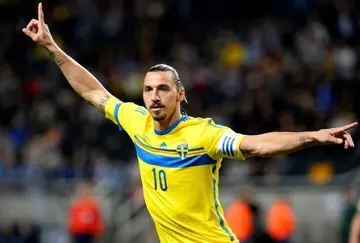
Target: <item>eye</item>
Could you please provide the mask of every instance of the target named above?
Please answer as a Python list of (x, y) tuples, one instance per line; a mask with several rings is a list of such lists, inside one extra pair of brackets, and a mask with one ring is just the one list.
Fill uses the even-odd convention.
[(144, 91), (146, 92), (150, 92), (151, 90), (151, 88), (149, 87), (145, 87)]
[(164, 86), (159, 89), (164, 92), (168, 91), (168, 87)]

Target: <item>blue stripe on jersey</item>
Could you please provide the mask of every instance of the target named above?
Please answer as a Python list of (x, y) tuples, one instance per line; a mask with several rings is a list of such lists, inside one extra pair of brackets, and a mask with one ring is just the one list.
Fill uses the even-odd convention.
[(118, 114), (119, 109), (122, 103), (121, 101), (121, 103), (117, 103), (114, 110), (114, 116), (116, 120), (120, 131), (124, 130), (123, 129), (119, 121)]
[(231, 138), (229, 137), (225, 137), (227, 138), (225, 147), (226, 151), (226, 153), (229, 157), (230, 155), (230, 148), (229, 150), (230, 146), (229, 147)]
[(182, 121), (186, 119), (187, 115), (184, 114), (180, 119), (175, 122), (168, 128), (162, 131), (161, 131), (154, 129), (155, 134), (160, 135), (165, 135), (169, 133)]
[[(143, 142), (141, 140), (137, 135), (133, 136), (135, 137), (136, 141), (142, 145), (142, 146), (152, 149), (160, 151), (174, 152), (178, 152), (177, 151), (176, 149), (170, 149), (159, 147), (149, 146), (151, 145), (146, 144)], [(204, 150), (204, 147), (200, 147), (198, 148), (194, 148), (188, 149), (188, 152), (199, 151)]]
[(222, 152), (226, 155), (228, 155), (226, 149), (226, 143), (228, 139), (228, 137), (225, 137), (225, 138), (222, 145)]
[(144, 115), (146, 115), (147, 110), (143, 107), (140, 107), (136, 109), (135, 112), (138, 112)]
[(140, 159), (145, 163), (157, 166), (171, 168), (183, 168), (193, 166), (198, 166), (205, 165), (214, 164), (217, 162), (211, 158), (206, 154), (196, 156), (188, 157), (181, 159), (180, 156), (167, 156), (163, 155), (153, 154), (143, 149), (135, 143), (134, 143), (137, 154)]
[[(221, 228), (222, 228), (229, 237), (232, 242), (234, 239), (234, 237), (225, 226), (224, 224), (224, 220), (220, 214), (218, 206), (219, 206), (217, 199), (217, 196), (216, 191), (217, 193), (216, 186), (216, 178), (217, 177), (213, 176), (213, 196), (216, 213), (220, 223)], [(214, 174), (216, 170), (216, 164), (215, 164), (212, 171), (213, 171)]]
[(229, 143), (228, 149), (230, 152), (232, 157), (233, 155), (234, 157), (233, 144), (235, 140), (235, 138), (231, 138), (231, 141)]

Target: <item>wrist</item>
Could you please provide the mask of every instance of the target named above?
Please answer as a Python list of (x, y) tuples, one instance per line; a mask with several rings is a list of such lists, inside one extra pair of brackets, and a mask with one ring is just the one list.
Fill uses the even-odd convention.
[(51, 42), (51, 43), (45, 46), (44, 46), (46, 50), (52, 53), (54, 53), (60, 49), (55, 42)]
[(319, 141), (318, 136), (316, 131), (312, 132), (304, 132), (300, 133), (299, 137), (299, 141), (304, 145), (302, 146), (308, 147), (306, 146), (316, 145)]
[(319, 140), (318, 132), (316, 131), (312, 131), (310, 132), (306, 132), (306, 136), (309, 143), (311, 143), (318, 142)]
[(66, 54), (65, 56), (61, 49), (61, 48), (57, 46), (55, 42), (52, 42), (52, 44), (49, 44), (46, 48), (46, 49), (58, 67), (61, 67), (66, 61)]

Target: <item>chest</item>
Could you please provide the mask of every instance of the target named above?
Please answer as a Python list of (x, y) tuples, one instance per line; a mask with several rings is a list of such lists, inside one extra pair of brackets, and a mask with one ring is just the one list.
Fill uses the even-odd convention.
[(134, 135), (135, 143), (146, 148), (154, 150), (154, 152), (165, 153), (170, 152), (175, 153), (175, 152), (180, 154), (185, 153), (191, 152), (202, 149), (204, 147), (202, 143), (201, 138), (196, 132), (189, 129), (184, 128), (176, 131), (177, 132), (172, 132), (168, 134), (160, 135), (156, 134), (153, 129), (147, 129), (143, 131), (140, 131)]

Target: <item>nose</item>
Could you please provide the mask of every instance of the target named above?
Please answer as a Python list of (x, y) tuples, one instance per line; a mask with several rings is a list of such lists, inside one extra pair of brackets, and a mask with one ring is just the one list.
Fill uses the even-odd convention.
[(152, 96), (151, 99), (153, 103), (154, 101), (154, 103), (159, 101), (160, 99), (159, 95), (158, 94), (157, 90), (155, 90), (152, 92)]

